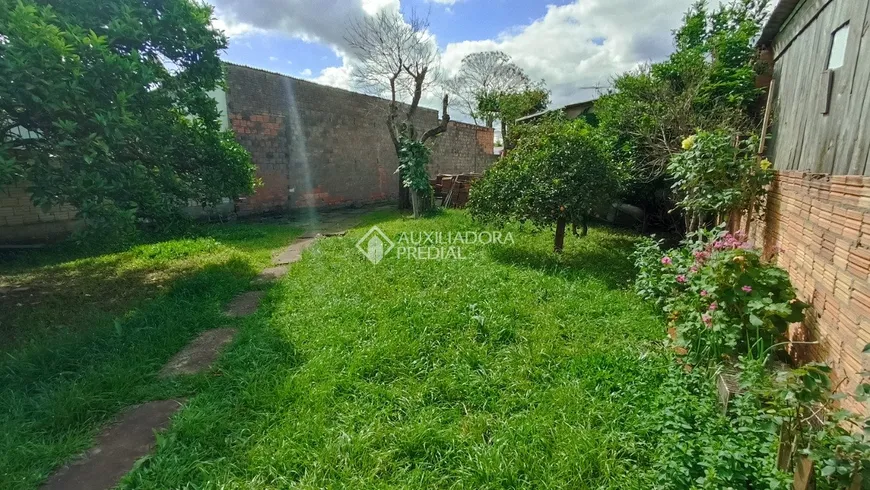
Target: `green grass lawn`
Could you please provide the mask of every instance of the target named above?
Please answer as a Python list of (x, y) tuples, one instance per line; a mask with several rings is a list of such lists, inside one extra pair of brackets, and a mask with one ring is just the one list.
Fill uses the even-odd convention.
[(203, 376), (178, 380), (157, 380), (156, 374), (162, 365), (200, 331), (228, 324), (221, 314), (222, 307), (238, 292), (249, 289), (250, 280), (269, 263), (272, 250), (290, 243), (301, 231), (278, 225), (244, 225), (200, 227), (188, 238), (139, 245), (120, 253), (80, 257), (63, 246), (51, 250), (0, 255), (0, 286), (9, 290), (0, 300), (0, 488), (35, 488), (54, 468), (89, 447), (100, 426), (128, 405), (156, 399), (190, 396), (209, 384)]
[[(531, 233), (513, 227), (514, 245), (463, 246), (464, 260), (426, 261), (398, 258), (395, 251), (373, 266), (353, 247), (368, 227), (363, 225), (344, 237), (321, 240), (269, 291), (257, 315), (228, 323), (220, 319), (220, 309), (267, 262), (268, 250), (288, 241), (286, 229), (232, 226), (195, 240), (144, 245), (121, 254), (33, 268), (20, 266), (15, 273), (24, 278), (63, 272), (74, 282), (82, 269), (95, 288), (121, 295), (123, 304), (94, 311), (76, 304), (74, 317), (63, 313), (73, 296), (27, 308), (2, 328), (17, 338), (2, 363), (0, 477), (18, 487), (33, 487), (61, 461), (87, 446), (97, 427), (127, 404), (171, 396), (188, 396), (188, 404), (158, 441), (158, 450), (125, 478), (122, 488), (172, 488), (650, 488), (642, 479), (656, 445), (647, 420), (668, 362), (658, 349), (664, 328), (657, 314), (628, 290), (632, 272), (628, 256), (635, 236), (605, 228), (593, 228), (586, 239), (568, 238), (563, 256), (552, 255), (552, 232)], [(242, 330), (213, 373), (191, 379), (158, 381), (154, 375), (163, 363), (200, 330), (230, 323)], [(413, 221), (388, 212), (368, 217), (390, 236), (412, 231), (462, 231), (479, 229), (463, 212), (447, 212), (430, 219)], [(167, 274), (161, 289), (143, 280), (150, 274)], [(141, 287), (142, 295), (120, 292), (129, 281)], [(110, 274), (104, 285), (98, 278), (101, 267)]]

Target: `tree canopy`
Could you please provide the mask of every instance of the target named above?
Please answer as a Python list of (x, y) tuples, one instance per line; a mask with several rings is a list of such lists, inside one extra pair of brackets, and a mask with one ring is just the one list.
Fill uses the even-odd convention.
[(254, 184), (254, 168), (246, 151), (235, 142), (231, 133), (221, 131), (216, 103), (206, 92), (221, 86), (223, 75), (218, 53), (228, 45), (224, 34), (210, 26), (211, 8), (188, 0), (87, 2), (41, 2), (25, 0), (3, 2), (0, 12), (0, 187), (22, 180), (30, 183), (34, 203), (46, 207), (71, 203), (90, 227), (116, 230), (169, 217), (191, 199), (208, 205), (252, 191)]
[(567, 121), (560, 117), (550, 117), (542, 122), (525, 127), (515, 149), (487, 170), (482, 179), (472, 186), (469, 204), (470, 212), (475, 219), (502, 224), (509, 221), (529, 222), (538, 226), (557, 226), (554, 248), (557, 252), (562, 250), (566, 224), (585, 227), (588, 218), (597, 206), (609, 203), (616, 193), (620, 182), (620, 172), (608, 157), (607, 151), (594, 129), (582, 120)]
[(493, 122), (500, 117), (497, 107), (482, 107), (480, 102), (505, 94), (513, 94), (521, 92), (531, 87), (531, 81), (521, 68), (514, 63), (508, 55), (500, 51), (486, 51), (469, 54), (463, 58), (458, 73), (445, 82), (445, 88), (459, 99), (466, 113), (472, 117), (477, 123), (480, 119), (489, 127), (493, 127)]
[(758, 63), (754, 41), (764, 21), (768, 0), (737, 0), (711, 10), (705, 1), (696, 2), (685, 15), (683, 25), (674, 32), (675, 51), (667, 60), (642, 67), (638, 70), (620, 75), (614, 80), (612, 92), (601, 97), (596, 103), (596, 112), (602, 131), (611, 138), (616, 158), (633, 164), (637, 181), (649, 182), (663, 175), (671, 158), (679, 149), (682, 140), (699, 129), (729, 128), (739, 132), (752, 130), (755, 124), (754, 107), (761, 92), (755, 85), (755, 76), (765, 68)]

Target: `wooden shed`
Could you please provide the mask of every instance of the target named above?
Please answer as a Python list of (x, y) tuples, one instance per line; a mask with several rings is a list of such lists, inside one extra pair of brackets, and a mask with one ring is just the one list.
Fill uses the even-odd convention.
[[(828, 361), (843, 391), (850, 394), (861, 379), (861, 372), (870, 368), (870, 356), (861, 351), (870, 341), (870, 161), (870, 0), (779, 0), (757, 44), (774, 63), (771, 89), (772, 137), (767, 153), (778, 171), (768, 195), (764, 220), (754, 225), (753, 233), (768, 255), (788, 271), (801, 299), (811, 304), (804, 323), (791, 329), (792, 340), (819, 342), (813, 345), (792, 345), (791, 350), (796, 359)], [(868, 407), (846, 399), (842, 405), (865, 414)]]
[(759, 46), (771, 50), (774, 61), (775, 98), (774, 117), (775, 128), (771, 154), (777, 169), (853, 175), (870, 175), (867, 152), (870, 147), (870, 40), (867, 36), (869, 0), (781, 0), (777, 5), (759, 40)]

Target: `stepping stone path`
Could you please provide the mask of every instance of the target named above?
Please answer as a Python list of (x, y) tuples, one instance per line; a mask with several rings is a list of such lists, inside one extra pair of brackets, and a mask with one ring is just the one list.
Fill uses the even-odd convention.
[(173, 357), (162, 369), (159, 374), (160, 377), (168, 377), (180, 375), (189, 375), (201, 373), (209, 369), (219, 356), (223, 348), (233, 340), (238, 331), (233, 328), (219, 328), (203, 332), (184, 349)]
[[(139, 459), (149, 454), (156, 444), (155, 433), (166, 429), (170, 424), (172, 415), (180, 409), (183, 402), (179, 400), (165, 400), (145, 403), (129, 409), (97, 438), (97, 443), (80, 458), (55, 472), (43, 486), (43, 490), (106, 490), (114, 488)], [(237, 333), (235, 328), (220, 328), (204, 332), (166, 363), (158, 375), (164, 377), (199, 373), (209, 369), (219, 356), (222, 348), (232, 341)], [(301, 259), (302, 252), (315, 243), (317, 236), (344, 236), (346, 230), (318, 232), (314, 235), (301, 237), (273, 259), (274, 266), (266, 269), (255, 279), (254, 283), (267, 283), (278, 279), (287, 273), (288, 265)], [(230, 302), (224, 314), (230, 317), (244, 317), (255, 313), (265, 291), (249, 291), (239, 295)], [(347, 222), (343, 221), (339, 224), (345, 226)]]
[(291, 264), (301, 259), (301, 253), (315, 242), (316, 238), (312, 237), (310, 238), (301, 238), (292, 244), (272, 260), (274, 265), (278, 266)]
[(243, 317), (252, 315), (257, 311), (260, 302), (265, 292), (263, 291), (248, 291), (237, 296), (231, 301), (224, 313), (227, 317)]
[(111, 426), (106, 429), (97, 439), (97, 444), (85, 453), (82, 458), (60, 469), (42, 486), (43, 490), (100, 490), (114, 488), (125, 474), (132, 469), (137, 460), (149, 454), (156, 444), (155, 431), (161, 431), (169, 426), (172, 415), (182, 407), (182, 400), (164, 400), (145, 403), (128, 410)]

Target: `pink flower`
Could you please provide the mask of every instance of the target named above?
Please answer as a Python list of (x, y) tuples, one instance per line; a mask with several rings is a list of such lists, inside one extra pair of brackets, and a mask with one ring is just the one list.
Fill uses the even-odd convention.
[(725, 247), (725, 243), (721, 241), (717, 241), (713, 243), (713, 248), (717, 250), (719, 250)]
[(712, 322), (712, 318), (710, 315), (706, 314), (702, 315), (702, 320), (708, 327), (709, 328), (711, 326)]
[(690, 268), (690, 272), (695, 273), (697, 273), (699, 269), (698, 268), (697, 266), (693, 266)]
[(718, 307), (718, 306), (717, 302), (714, 302), (710, 304), (708, 308), (711, 311), (715, 311)]
[(661, 263), (664, 265), (669, 265), (672, 263), (672, 259), (669, 257), (666, 256), (661, 259)]
[(706, 290), (702, 290), (701, 292), (700, 290), (700, 296), (704, 297), (708, 296), (708, 292)]
[(683, 284), (687, 282), (686, 276), (681, 274), (676, 277), (677, 282), (681, 284)]
[(752, 287), (748, 285), (744, 285), (741, 289), (745, 292), (748, 293), (752, 292)]

